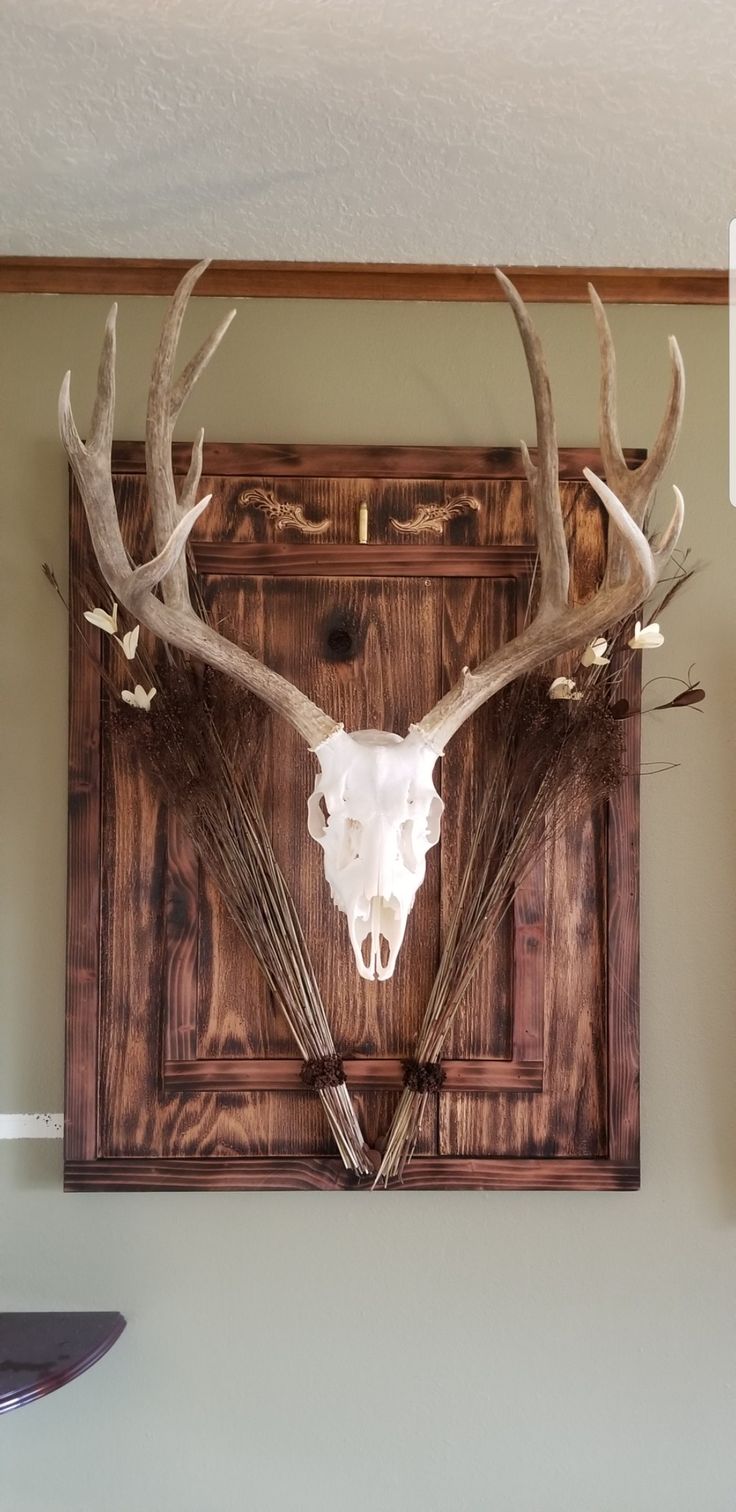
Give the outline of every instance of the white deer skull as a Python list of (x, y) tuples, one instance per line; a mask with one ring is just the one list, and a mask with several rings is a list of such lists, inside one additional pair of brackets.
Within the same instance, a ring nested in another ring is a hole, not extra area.
[[(685, 376), (676, 342), (671, 338), (672, 380), (663, 423), (646, 462), (631, 470), (620, 445), (616, 420), (614, 351), (603, 307), (591, 287), (602, 365), (600, 443), (608, 485), (586, 469), (585, 475), (607, 510), (612, 524), (606, 570), (599, 590), (582, 604), (570, 604), (568, 555), (559, 493), (557, 442), (549, 383), (539, 340), (523, 301), (504, 273), (496, 273), (517, 321), (527, 359), (535, 405), (538, 447), (535, 460), (521, 447), (538, 537), (539, 565), (536, 611), (514, 640), (495, 649), (472, 672), (468, 670), (405, 737), (373, 730), (350, 734), (287, 679), (220, 634), (198, 614), (190, 601), (185, 549), (187, 537), (210, 497), (195, 503), (203, 466), (202, 432), (194, 445), (187, 478), (180, 484), (174, 476), (171, 447), (175, 423), (188, 394), (224, 335), (234, 312), (227, 316), (175, 379), (176, 348), (190, 293), (207, 264), (203, 262), (184, 275), (165, 318), (152, 375), (146, 422), (147, 472), (157, 554), (149, 562), (133, 568), (122, 538), (114, 496), (111, 459), (115, 389), (115, 306), (108, 317), (98, 376), (98, 394), (87, 441), (82, 443), (71, 412), (68, 373), (60, 395), (60, 431), (83, 501), (98, 565), (113, 595), (143, 625), (162, 640), (232, 677), (283, 716), (317, 754), (321, 769), (309, 807), (310, 831), (323, 849), (326, 875), (336, 904), (345, 912), (360, 975), (385, 979), (392, 974), (414, 898), (425, 873), (426, 852), (438, 840), (442, 803), (432, 783), (434, 761), (472, 713), (509, 683), (590, 642), (630, 616), (651, 593), (679, 535), (684, 513), (680, 493), (671, 522), (652, 546), (644, 529), (656, 487), (674, 451), (682, 415)], [(369, 938), (369, 959), (362, 949)]]
[[(323, 849), (325, 874), (335, 903), (346, 916), (357, 969), (363, 978), (384, 980), (392, 976), (411, 908), (425, 875), (427, 851), (438, 842), (443, 804), (431, 780), (438, 753), (417, 730), (403, 738), (385, 731), (367, 730), (350, 734), (339, 728), (314, 749), (320, 766), (308, 807), (308, 831)], [(363, 950), (368, 940), (368, 960)]]

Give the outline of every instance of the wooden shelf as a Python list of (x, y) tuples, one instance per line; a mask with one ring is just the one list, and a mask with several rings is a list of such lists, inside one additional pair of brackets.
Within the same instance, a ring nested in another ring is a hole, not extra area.
[(125, 1328), (127, 1322), (119, 1312), (18, 1312), (0, 1314), (0, 1414), (34, 1401), (66, 1384), (98, 1361), (113, 1345)]

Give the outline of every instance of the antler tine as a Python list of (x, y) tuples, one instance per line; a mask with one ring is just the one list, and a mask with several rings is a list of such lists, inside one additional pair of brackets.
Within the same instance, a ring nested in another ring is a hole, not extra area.
[(538, 614), (543, 616), (554, 612), (567, 603), (569, 588), (569, 564), (560, 499), (557, 433), (549, 378), (541, 343), (526, 308), (515, 287), (501, 269), (495, 269), (495, 274), (513, 311), (525, 351), (534, 402), (537, 434), (537, 464), (533, 463), (525, 442), (521, 444), (523, 462), (532, 497), (540, 563), (540, 586)]
[(211, 501), (212, 494), (206, 496), (181, 517), (161, 552), (149, 561), (132, 570), (129, 589), (126, 594), (128, 608), (133, 609), (141, 602), (141, 598), (159, 586), (182, 558), (186, 547), (187, 540), (196, 521)]
[[(170, 401), (170, 413), (172, 425), (176, 422), (181, 409), (201, 374), (208, 364), (237, 314), (237, 310), (233, 307), (205, 340), (186, 366), (171, 390)], [(203, 271), (208, 264), (201, 265)]]
[[(233, 308), (203, 343), (175, 383), (174, 369), (181, 329), (193, 288), (209, 265), (209, 260), (203, 260), (184, 275), (172, 299), (164, 320), (152, 370), (146, 418), (146, 462), (157, 551), (160, 555), (183, 512), (192, 505), (201, 476), (202, 456), (202, 437), (194, 444), (189, 470), (180, 501), (177, 496), (172, 457), (173, 431), (181, 409), (197, 380), (219, 345), (236, 313)], [(186, 556), (182, 553), (160, 582), (165, 602), (181, 607), (189, 602)]]
[(651, 494), (670, 462), (676, 447), (683, 418), (685, 397), (685, 374), (683, 360), (676, 338), (672, 335), (668, 340), (671, 363), (670, 389), (664, 415), (656, 438), (649, 455), (638, 470), (646, 478)]
[(678, 540), (684, 519), (684, 501), (681, 491), (675, 486), (675, 509), (668, 525), (654, 546), (649, 541), (612, 489), (589, 468), (583, 468), (584, 475), (608, 512), (610, 520), (615, 524), (619, 533), (619, 541), (629, 568), (627, 586), (639, 594), (639, 602), (643, 602), (653, 590), (661, 569), (669, 558)]
[(71, 372), (65, 375), (59, 396), (59, 417), (60, 433), (82, 495), (95, 553), (106, 581), (114, 594), (133, 612), (182, 557), (192, 526), (211, 500), (210, 494), (181, 517), (161, 552), (150, 561), (133, 569), (122, 539), (113, 488), (110, 462), (114, 413), (115, 314), (115, 305), (108, 318), (98, 376), (99, 386), (87, 445), (82, 442), (74, 420), (70, 395)]
[(629, 472), (619, 437), (617, 409), (616, 355), (609, 323), (602, 303), (592, 283), (588, 283), (588, 292), (594, 315), (599, 346), (600, 364), (599, 440), (604, 473), (611, 488), (624, 488)]
[(675, 510), (670, 523), (652, 547), (642, 528), (653, 489), (674, 449), (682, 413), (684, 375), (677, 345), (672, 342), (673, 376), (666, 414), (646, 469), (628, 470), (619, 440), (615, 399), (615, 359), (609, 327), (595, 291), (590, 290), (601, 346), (601, 450), (608, 479), (605, 483), (587, 468), (584, 474), (608, 512), (611, 525), (606, 573), (598, 591), (583, 604), (571, 606), (567, 603), (568, 566), (566, 549), (563, 573), (561, 562), (564, 539), (557, 476), (557, 453), (550, 391), (541, 347), (524, 304), (507, 277), (497, 275), (514, 312), (526, 352), (537, 417), (539, 449), (539, 466), (533, 467), (525, 447), (522, 452), (533, 498), (537, 525), (542, 582), (539, 605), (531, 622), (511, 641), (497, 649), (472, 672), (465, 668), (461, 678), (415, 728), (439, 754), (468, 717), (508, 683), (537, 669), (555, 657), (579, 647), (624, 620), (649, 596), (678, 538), (684, 515), (683, 495), (675, 488)]
[[(189, 599), (184, 552), (193, 525), (210, 502), (210, 496), (193, 503), (201, 472), (203, 432), (196, 439), (180, 502), (175, 495), (169, 437), (179, 408), (223, 335), (229, 321), (223, 322), (190, 362), (173, 390), (171, 380), (178, 336), (189, 292), (206, 265), (201, 264), (186, 275), (169, 309), (154, 367), (155, 400), (149, 402), (147, 429), (147, 465), (152, 506), (156, 513), (157, 552), (153, 559), (133, 569), (121, 535), (113, 487), (111, 456), (115, 393), (115, 307), (108, 317), (98, 375), (98, 387), (89, 441), (83, 444), (74, 421), (70, 397), (70, 372), (63, 379), (59, 401), (60, 434), (80, 490), (94, 550), (102, 575), (115, 597), (153, 633), (164, 642), (230, 676), (290, 722), (311, 747), (316, 747), (341, 727), (288, 680), (221, 635), (196, 614)], [(183, 585), (184, 591), (172, 592), (171, 583)], [(160, 583), (164, 602), (153, 592)], [(164, 519), (171, 518), (171, 529), (164, 532)]]
[(627, 464), (619, 438), (617, 415), (617, 390), (615, 349), (605, 309), (593, 285), (588, 283), (588, 291), (595, 317), (601, 363), (600, 412), (600, 445), (605, 471), (611, 485), (621, 492), (628, 485), (631, 495), (626, 505), (640, 524), (644, 524), (644, 516), (635, 514), (647, 501), (670, 461), (676, 446), (683, 415), (685, 395), (685, 377), (683, 361), (676, 338), (670, 335), (669, 346), (671, 362), (670, 388), (664, 415), (653, 447), (641, 466), (632, 471)]
[(94, 549), (104, 577), (114, 594), (120, 597), (130, 572), (130, 564), (120, 531), (112, 483), (111, 454), (115, 399), (116, 322), (117, 307), (115, 303), (108, 313), (98, 369), (96, 394), (88, 442), (83, 444), (75, 422), (71, 402), (71, 371), (65, 373), (59, 396), (59, 428), (63, 444), (84, 502)]
[(97, 375), (96, 394), (87, 443), (82, 442), (73, 417), (70, 395), (71, 371), (67, 371), (63, 379), (59, 400), (59, 422), (63, 442), (71, 460), (94, 455), (105, 456), (111, 453), (114, 418), (115, 392), (116, 330), (117, 304), (113, 304), (107, 315)]
[(193, 444), (189, 468), (179, 498), (179, 511), (184, 514), (194, 503), (202, 472), (203, 458), (204, 429), (201, 428)]
[(675, 509), (668, 525), (660, 534), (652, 545), (652, 552), (657, 568), (657, 577), (667, 563), (679, 539), (684, 521), (685, 512), (684, 499), (681, 491), (676, 485), (672, 485), (675, 498)]
[(108, 313), (98, 369), (96, 395), (90, 426), (89, 450), (98, 450), (105, 458), (111, 455), (113, 436), (115, 401), (116, 328), (118, 306), (115, 302)]
[[(600, 407), (600, 447), (606, 478), (638, 525), (645, 527), (655, 490), (674, 452), (682, 421), (685, 393), (685, 378), (683, 362), (676, 339), (669, 337), (671, 364), (670, 388), (663, 418), (650, 454), (638, 468), (629, 469), (620, 441), (617, 416), (616, 356), (609, 323), (602, 303), (593, 285), (589, 283), (588, 290), (596, 322), (601, 364)], [(609, 583), (619, 582), (626, 566), (620, 540), (613, 538), (609, 544), (606, 577)]]

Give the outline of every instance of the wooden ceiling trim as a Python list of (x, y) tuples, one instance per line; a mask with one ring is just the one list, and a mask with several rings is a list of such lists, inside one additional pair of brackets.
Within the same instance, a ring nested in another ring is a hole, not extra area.
[[(465, 265), (215, 261), (194, 289), (194, 296), (395, 301), (496, 302), (504, 298), (490, 267)], [(526, 302), (585, 303), (588, 283), (592, 279), (602, 299), (609, 303), (726, 304), (728, 300), (728, 271), (712, 269), (505, 266)], [(7, 256), (0, 258), (0, 293), (41, 293), (107, 295), (170, 295), (191, 259), (64, 258)]]

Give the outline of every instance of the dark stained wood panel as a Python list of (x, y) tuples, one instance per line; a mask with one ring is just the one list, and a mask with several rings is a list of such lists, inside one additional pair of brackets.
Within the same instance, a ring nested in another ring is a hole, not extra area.
[(164, 1029), (164, 1061), (191, 1060), (196, 1056), (198, 1043), (198, 1018), (200, 911), (203, 905), (203, 881), (198, 858), (179, 819), (172, 810), (167, 815), (167, 866), (164, 907), (164, 998), (167, 1006)]
[[(548, 850), (545, 883), (543, 961), (545, 967), (539, 1005), (544, 1011), (544, 1086), (541, 1094), (516, 1096), (502, 1092), (491, 1098), (473, 1092), (440, 1098), (440, 1153), (451, 1155), (517, 1159), (530, 1156), (604, 1158), (607, 1152), (606, 1016), (607, 817), (603, 812), (555, 837)], [(585, 598), (600, 575), (605, 558), (605, 530), (599, 509), (589, 507), (586, 486), (570, 483), (564, 491), (563, 506), (566, 516), (573, 599)], [(539, 980), (534, 971), (524, 973), (527, 987)], [(533, 880), (538, 908), (540, 879), (538, 870)], [(560, 661), (560, 669), (573, 671), (570, 659)], [(535, 915), (534, 899), (527, 895), (526, 903)], [(539, 969), (539, 952), (531, 960)], [(506, 529), (513, 529), (507, 516)]]
[[(441, 762), (443, 795), (445, 799), (441, 851), (442, 876), (441, 917), (445, 937), (462, 876), (468, 841), (476, 824), (493, 761), (493, 751), (498, 737), (498, 716), (492, 700), (465, 724), (449, 744)], [(514, 578), (482, 579), (453, 578), (444, 586), (443, 655), (444, 686), (450, 686), (459, 678), (463, 665), (476, 665), (493, 647), (514, 635), (519, 617), (520, 595)], [(514, 943), (513, 915), (507, 915), (467, 994), (446, 1046), (446, 1056), (455, 1059), (511, 1056), (513, 1031), (513, 977)], [(528, 585), (524, 582), (523, 598), (527, 597)]]
[[(269, 664), (291, 675), (321, 706), (337, 710), (348, 728), (407, 729), (419, 710), (430, 707), (441, 694), (441, 585), (424, 579), (324, 581), (278, 580), (268, 603)], [(354, 966), (345, 918), (335, 911), (324, 876), (321, 852), (306, 832), (306, 797), (313, 785), (314, 760), (291, 728), (280, 732), (280, 768), (289, 778), (273, 783), (274, 845), (302, 919), (338, 1046), (347, 1054), (408, 1054), (439, 957), (439, 864), (436, 850), (429, 853), (426, 881), (418, 893), (394, 977), (384, 984), (362, 981)], [(354, 655), (333, 662), (325, 654), (331, 630), (336, 625), (348, 627), (353, 635)], [(283, 640), (287, 625), (299, 625), (298, 643)]]
[(606, 1005), (604, 958), (605, 926), (605, 838), (600, 821), (591, 822), (554, 840), (548, 860), (547, 935), (548, 974), (544, 1031), (544, 1081), (542, 1093), (516, 1095), (502, 1091), (490, 1098), (475, 1092), (441, 1096), (440, 1154), (499, 1159), (580, 1157), (598, 1161), (606, 1156), (606, 1089), (605, 1066)]
[(161, 1108), (159, 1103), (157, 1039), (149, 1027), (160, 1003), (163, 972), (163, 931), (149, 927), (151, 916), (160, 918), (166, 878), (166, 815), (138, 761), (128, 747), (111, 738), (109, 722), (104, 727), (103, 766), (104, 799), (103, 810), (101, 931), (103, 946), (100, 996), (110, 1010), (100, 1018), (100, 1151), (107, 1156), (161, 1154)]
[[(639, 1064), (639, 809), (640, 719), (638, 715), (625, 723), (627, 777), (608, 806), (607, 927), (608, 1056), (608, 1155), (611, 1160), (620, 1160), (638, 1166), (640, 1151)], [(621, 692), (634, 710), (639, 708), (641, 693), (641, 664), (637, 658), (629, 658), (622, 675)]]
[[(97, 668), (77, 644), (75, 631), (70, 629), (69, 805), (67, 879), (67, 958), (64, 1159), (93, 1161), (97, 1154), (97, 1135), (100, 961), (100, 894), (101, 790), (100, 717), (101, 681)], [(73, 585), (70, 600), (72, 619), (78, 622), (85, 607), (73, 583), (81, 577), (89, 546), (81, 530), (81, 505), (72, 484), (72, 532), (70, 544), (70, 574)]]
[[(429, 707), (440, 695), (441, 586), (425, 578), (375, 579), (275, 579), (267, 606), (268, 663), (296, 680), (321, 706), (336, 709), (348, 728), (407, 729), (418, 708)], [(279, 768), (289, 779), (273, 782), (273, 843), (298, 908), (328, 1010), (334, 1038), (341, 1053), (366, 1055), (409, 1054), (439, 955), (438, 909), (439, 869), (437, 853), (429, 853), (426, 882), (418, 894), (394, 977), (384, 984), (361, 980), (353, 962), (346, 921), (334, 908), (323, 873), (322, 855), (306, 831), (306, 797), (313, 785), (314, 761), (295, 732), (288, 728), (279, 732)], [(390, 1120), (396, 1096), (383, 1092), (356, 1098), (370, 1141), (375, 1142)], [(338, 658), (330, 652), (330, 637), (337, 631), (349, 639), (351, 650)], [(423, 1131), (422, 1145), (435, 1149), (435, 1135), (429, 1119)]]
[[(280, 1014), (276, 1011), (256, 961), (225, 908), (217, 888), (203, 869), (200, 911), (195, 923), (198, 934), (198, 963), (196, 1056), (290, 1054), (294, 1044)], [(204, 585), (208, 607), (223, 634), (244, 646), (262, 660), (265, 652), (263, 618), (264, 601), (262, 579), (239, 580), (226, 578)], [(273, 736), (271, 719), (265, 719), (259, 733), (255, 780), (265, 814), (269, 818), (272, 786)]]
[[(302, 1088), (294, 1045), (253, 960), (176, 821), (112, 734), (97, 675), (72, 641), (72, 674), (67, 1183), (69, 1187), (351, 1188), (355, 1182), (341, 1170), (318, 1100)], [(534, 557), (533, 526), (517, 453), (415, 449), (224, 448), (213, 447), (208, 462), (214, 504), (198, 524), (194, 550), (219, 628), (292, 678), (350, 728), (381, 727), (405, 731), (437, 699), (457, 671), (509, 635), (524, 609)], [(638, 1184), (637, 864), (638, 790), (633, 778), (606, 808), (557, 842), (521, 886), (447, 1045), (447, 1087), (432, 1103), (405, 1187), (626, 1189)], [(296, 898), (335, 1036), (370, 1144), (380, 1146), (398, 1097), (402, 1065), (422, 1017), (464, 857), (464, 842), (492, 763), (497, 715), (490, 703), (454, 739), (437, 771), (447, 808), (441, 847), (431, 851), (395, 977), (387, 984), (364, 983), (355, 972), (344, 919), (330, 902), (319, 850), (306, 834), (306, 803), (315, 762), (290, 728), (266, 716), (259, 751), (259, 785), (277, 853)], [(591, 452), (563, 452), (563, 503), (573, 541), (575, 591), (584, 597), (600, 572), (604, 540), (600, 508), (579, 475)], [(117, 479), (121, 518), (134, 560), (150, 554), (138, 446), (122, 450), (133, 465)], [(240, 497), (254, 486), (271, 491), (313, 523), (328, 518), (328, 530), (310, 539), (292, 523), (285, 529)], [(401, 534), (395, 527), (459, 495), (472, 495), (479, 507), (447, 520), (440, 533)], [(81, 561), (88, 548), (78, 500), (73, 490), (73, 550)], [(357, 544), (357, 511), (364, 498), (369, 504), (370, 545)], [(638, 764), (638, 722), (626, 728), (631, 768)], [(638, 690), (629, 668), (627, 690), (635, 706)], [(441, 454), (443, 471), (429, 475)]]
[(543, 855), (535, 863), (524, 878), (517, 883), (514, 896), (512, 940), (513, 961), (512, 998), (513, 1005), (511, 1054), (513, 1062), (543, 1063), (545, 994), (547, 965), (545, 932), (545, 895), (546, 863)]

